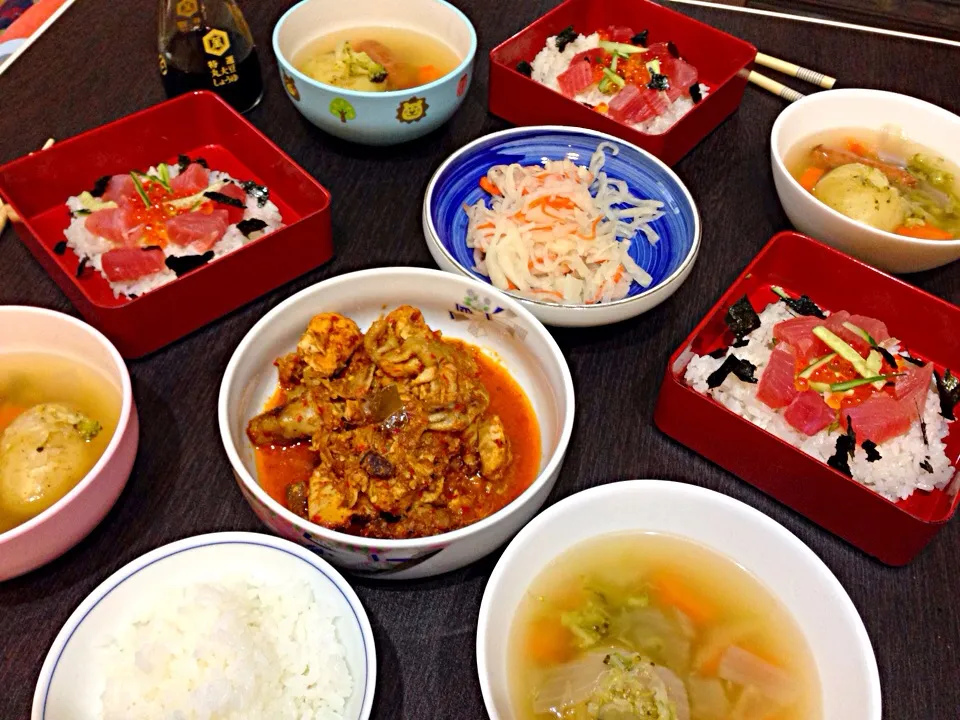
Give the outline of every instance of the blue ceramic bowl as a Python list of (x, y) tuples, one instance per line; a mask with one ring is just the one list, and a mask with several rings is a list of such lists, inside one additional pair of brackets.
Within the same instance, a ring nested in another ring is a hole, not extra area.
[(489, 278), (474, 270), (473, 251), (466, 246), (468, 217), (463, 207), (488, 197), (478, 183), (492, 165), (516, 163), (527, 165), (565, 158), (586, 166), (599, 143), (608, 142), (618, 148), (618, 154), (607, 151), (604, 169), (611, 178), (624, 180), (634, 196), (662, 200), (665, 215), (651, 224), (661, 238), (656, 245), (651, 245), (641, 233), (631, 244), (630, 256), (654, 278), (651, 287), (645, 288), (634, 282), (626, 298), (614, 302), (589, 305), (562, 305), (514, 296), (544, 323), (561, 326), (593, 326), (616, 322), (649, 310), (672, 295), (691, 271), (699, 249), (701, 232), (699, 214), (689, 191), (671, 169), (646, 151), (612, 136), (587, 129), (558, 126), (540, 126), (507, 130), (480, 138), (452, 155), (435, 173), (428, 186), (423, 209), (424, 234), (431, 254), (442, 269), (467, 275), (489, 282)]
[[(273, 48), (287, 95), (301, 114), (320, 129), (346, 140), (368, 145), (390, 145), (405, 142), (427, 134), (447, 121), (460, 106), (471, 84), (477, 43), (474, 27), (460, 10), (443, 0), (304, 0), (288, 10), (277, 23), (273, 35)], [(405, 90), (376, 93), (354, 91), (319, 82), (305, 75), (294, 67), (293, 61), (304, 47), (326, 34), (347, 28), (378, 27), (408, 28), (434, 37), (448, 45), (463, 60), (454, 70), (429, 84)]]

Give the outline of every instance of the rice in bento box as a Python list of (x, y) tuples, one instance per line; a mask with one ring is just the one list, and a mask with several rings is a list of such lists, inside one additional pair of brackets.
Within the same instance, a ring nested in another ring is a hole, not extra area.
[(536, 81), (621, 123), (648, 134), (661, 134), (669, 129), (708, 93), (709, 87), (699, 82), (697, 69), (682, 58), (673, 42), (648, 43), (648, 31), (635, 33), (629, 28), (612, 26), (588, 35), (578, 34), (570, 27), (548, 38), (544, 47), (530, 64), (523, 62), (517, 68)]
[(945, 439), (955, 418), (954, 409), (960, 399), (960, 383), (949, 370), (937, 371), (932, 364), (911, 356), (880, 320), (841, 311), (830, 313), (821, 309), (806, 297), (797, 298), (775, 287), (782, 300), (768, 305), (758, 316), (745, 297), (729, 309), (726, 319), (738, 340), (731, 346), (707, 355), (695, 355), (685, 368), (684, 379), (690, 387), (715, 399), (732, 411), (893, 501), (908, 498), (915, 490), (928, 491), (944, 488), (956, 472), (946, 452)]
[(270, 201), (268, 189), (253, 182), (236, 179), (224, 172), (209, 169), (202, 158), (193, 161), (182, 155), (177, 164), (162, 163), (143, 172), (101, 177), (93, 188), (67, 200), (71, 221), (65, 232), (66, 241), (56, 248), (60, 254), (69, 248), (80, 258), (80, 274), (87, 265), (98, 271), (108, 283), (116, 296), (138, 296), (171, 282), (181, 275), (235, 250), (267, 233), (282, 227), (282, 217), (276, 205)]

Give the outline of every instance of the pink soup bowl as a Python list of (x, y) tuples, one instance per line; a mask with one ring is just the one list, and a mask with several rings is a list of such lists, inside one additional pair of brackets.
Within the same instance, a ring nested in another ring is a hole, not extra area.
[(139, 427), (129, 374), (122, 358), (110, 341), (94, 328), (68, 315), (44, 309), (20, 306), (0, 306), (0, 353), (48, 353), (77, 360), (100, 372), (121, 391), (121, 411), (116, 431), (104, 453), (89, 473), (69, 492), (52, 506), (26, 522), (0, 534), (0, 582), (21, 575), (54, 560), (78, 543), (98, 525), (115, 503), (130, 475), (138, 447)]

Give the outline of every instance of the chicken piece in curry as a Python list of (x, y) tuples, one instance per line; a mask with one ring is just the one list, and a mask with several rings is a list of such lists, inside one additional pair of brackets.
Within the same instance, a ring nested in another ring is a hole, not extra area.
[[(539, 434), (529, 401), (505, 371), (496, 383), (483, 382), (494, 362), (467, 344), (445, 338), (428, 327), (419, 309), (403, 305), (375, 321), (364, 335), (353, 320), (336, 313), (321, 313), (312, 318), (295, 351), (276, 360), (280, 386), (270, 409), (250, 420), (246, 433), (265, 458), (294, 449), (299, 453), (294, 472), (275, 472), (292, 464), (259, 462), (261, 484), (296, 514), (328, 528), (370, 537), (389, 538), (423, 537), (453, 530), (487, 516), (515, 498), (535, 477), (539, 463)], [(509, 432), (500, 414), (492, 411), (490, 383), (498, 393), (513, 391), (503, 414), (517, 434)]]

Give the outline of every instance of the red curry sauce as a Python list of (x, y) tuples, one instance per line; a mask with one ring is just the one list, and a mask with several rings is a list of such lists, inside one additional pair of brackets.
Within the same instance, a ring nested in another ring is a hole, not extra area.
[[(460, 515), (463, 525), (474, 523), (496, 512), (514, 500), (527, 489), (538, 475), (541, 455), (540, 434), (539, 425), (532, 406), (524, 391), (501, 364), (470, 344), (457, 343), (473, 354), (479, 368), (479, 377), (491, 397), (488, 412), (499, 416), (511, 445), (512, 461), (504, 476), (504, 492), (495, 494), (484, 492), (482, 480), (471, 484), (470, 491), (475, 493), (474, 502), (461, 508)], [(275, 500), (286, 508), (286, 488), (293, 483), (308, 481), (317, 462), (316, 455), (307, 441), (290, 446), (264, 446), (256, 448), (256, 463), (259, 484)], [(267, 404), (267, 410), (283, 402), (283, 391), (279, 389)]]

